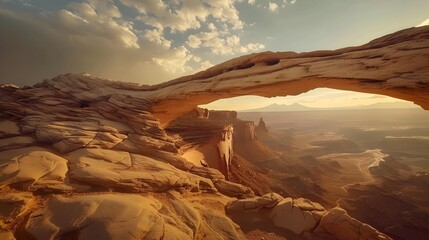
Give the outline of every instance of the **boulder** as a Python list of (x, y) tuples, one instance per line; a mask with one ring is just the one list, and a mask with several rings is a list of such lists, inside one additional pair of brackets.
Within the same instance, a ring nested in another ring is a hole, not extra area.
[(214, 184), (216, 188), (217, 188), (219, 192), (228, 196), (233, 197), (240, 198), (253, 197), (254, 195), (253, 191), (248, 187), (242, 185), (224, 180), (220, 179), (222, 180), (215, 181)]
[(263, 208), (272, 208), (276, 206), (277, 204), (283, 200), (283, 197), (276, 193), (269, 193), (262, 196), (235, 200), (228, 203), (225, 208), (229, 211), (252, 211), (256, 212)]
[(391, 238), (370, 226), (355, 219), (349, 216), (345, 210), (337, 207), (326, 212), (321, 219), (320, 223), (314, 231), (315, 234), (323, 237), (329, 236), (339, 240), (356, 239), (360, 240), (369, 239), (391, 239)]
[(302, 209), (296, 204), (292, 198), (285, 198), (277, 204), (271, 211), (269, 216), (275, 226), (277, 226), (289, 230), (298, 235), (306, 231), (312, 231), (316, 227), (318, 223), (315, 218), (311, 212), (311, 210), (316, 210), (306, 208), (307, 210)]

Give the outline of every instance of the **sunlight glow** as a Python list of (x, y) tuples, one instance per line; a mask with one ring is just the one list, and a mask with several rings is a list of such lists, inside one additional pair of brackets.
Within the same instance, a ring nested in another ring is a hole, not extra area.
[[(233, 110), (240, 111), (265, 107), (272, 104), (281, 104), (290, 105), (298, 103), (307, 107), (318, 108), (344, 108), (365, 106), (378, 103), (391, 103), (395, 102), (400, 103), (409, 103), (406, 101), (381, 95), (363, 93), (325, 88), (318, 88), (296, 96), (278, 97), (268, 98), (257, 96), (245, 96), (219, 100), (205, 105), (201, 105), (200, 107), (217, 110)], [(413, 106), (411, 102), (409, 106)]]

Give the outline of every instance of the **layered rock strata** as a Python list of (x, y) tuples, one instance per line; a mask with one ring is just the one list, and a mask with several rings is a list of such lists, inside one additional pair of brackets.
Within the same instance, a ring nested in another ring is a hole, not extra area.
[[(217, 169), (228, 179), (230, 166), (233, 156), (234, 143), (240, 143), (256, 140), (255, 126), (253, 121), (243, 121), (237, 118), (237, 111), (208, 111), (207, 109), (197, 108), (183, 116), (180, 117), (171, 122), (166, 128), (169, 134), (175, 136), (176, 141), (180, 150), (184, 153), (184, 157), (189, 161), (197, 165), (206, 166)], [(204, 118), (200, 113), (207, 113)]]

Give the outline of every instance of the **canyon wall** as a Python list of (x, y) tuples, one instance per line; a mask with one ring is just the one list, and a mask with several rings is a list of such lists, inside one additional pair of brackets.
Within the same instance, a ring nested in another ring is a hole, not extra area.
[(197, 108), (185, 115), (178, 118), (171, 122), (167, 127), (170, 134), (177, 134), (180, 138), (179, 145), (179, 149), (184, 152), (183, 156), (189, 161), (200, 166), (207, 166), (219, 170), (228, 179), (229, 168), (233, 157), (233, 147), (234, 143), (241, 143), (256, 140), (255, 125), (253, 121), (243, 121), (237, 118), (238, 113), (235, 111), (214, 111), (201, 108)]
[(245, 121), (241, 120), (239, 121), (235, 121), (233, 125), (234, 129), (234, 142), (246, 142), (256, 140), (257, 138), (255, 130), (255, 125), (253, 121)]
[(211, 111), (201, 108), (196, 108), (187, 114), (176, 119), (170, 123), (167, 127), (169, 134), (177, 135), (178, 144), (179, 150), (183, 152), (183, 157), (189, 161), (200, 166), (207, 166), (218, 170), (228, 179), (229, 168), (233, 155), (233, 142), (234, 128), (232, 122), (236, 120), (237, 113), (233, 111)]

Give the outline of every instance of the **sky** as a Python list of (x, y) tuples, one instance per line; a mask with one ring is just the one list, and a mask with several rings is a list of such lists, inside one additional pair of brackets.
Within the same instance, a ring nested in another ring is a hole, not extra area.
[(233, 110), (238, 111), (256, 109), (264, 107), (273, 104), (289, 105), (296, 104), (300, 104), (307, 107), (324, 109), (337, 108), (349, 108), (367, 106), (377, 103), (402, 103), (407, 102), (407, 105), (403, 104), (399, 105), (402, 107), (411, 108), (420, 108), (419, 106), (409, 102), (394, 98), (376, 94), (369, 94), (350, 91), (337, 90), (326, 88), (318, 88), (305, 93), (303, 93), (297, 96), (277, 97), (269, 98), (257, 96), (245, 96), (219, 100), (206, 105), (202, 105), (201, 107), (215, 110)]
[[(110, 79), (145, 84), (154, 84), (197, 72), (232, 58), (255, 52), (268, 51), (288, 51), (303, 52), (324, 49), (332, 49), (363, 44), (375, 38), (406, 28), (429, 24), (429, 0), (248, 0), (78, 0), (74, 1), (58, 0), (0, 0), (0, 83), (10, 83), (20, 86), (30, 86), (47, 78), (66, 73), (86, 73)], [(312, 97), (332, 98), (345, 93), (334, 90), (320, 89), (308, 93)], [(264, 99), (244, 96), (240, 102), (255, 101), (258, 106), (262, 103), (293, 101), (282, 98)], [(371, 96), (351, 94), (349, 99), (366, 98)], [(394, 101), (392, 98), (372, 98), (373, 101)], [(230, 103), (223, 101), (225, 106), (241, 100), (233, 99)], [(351, 105), (364, 103), (350, 100)], [(317, 100), (306, 104), (313, 107)]]

